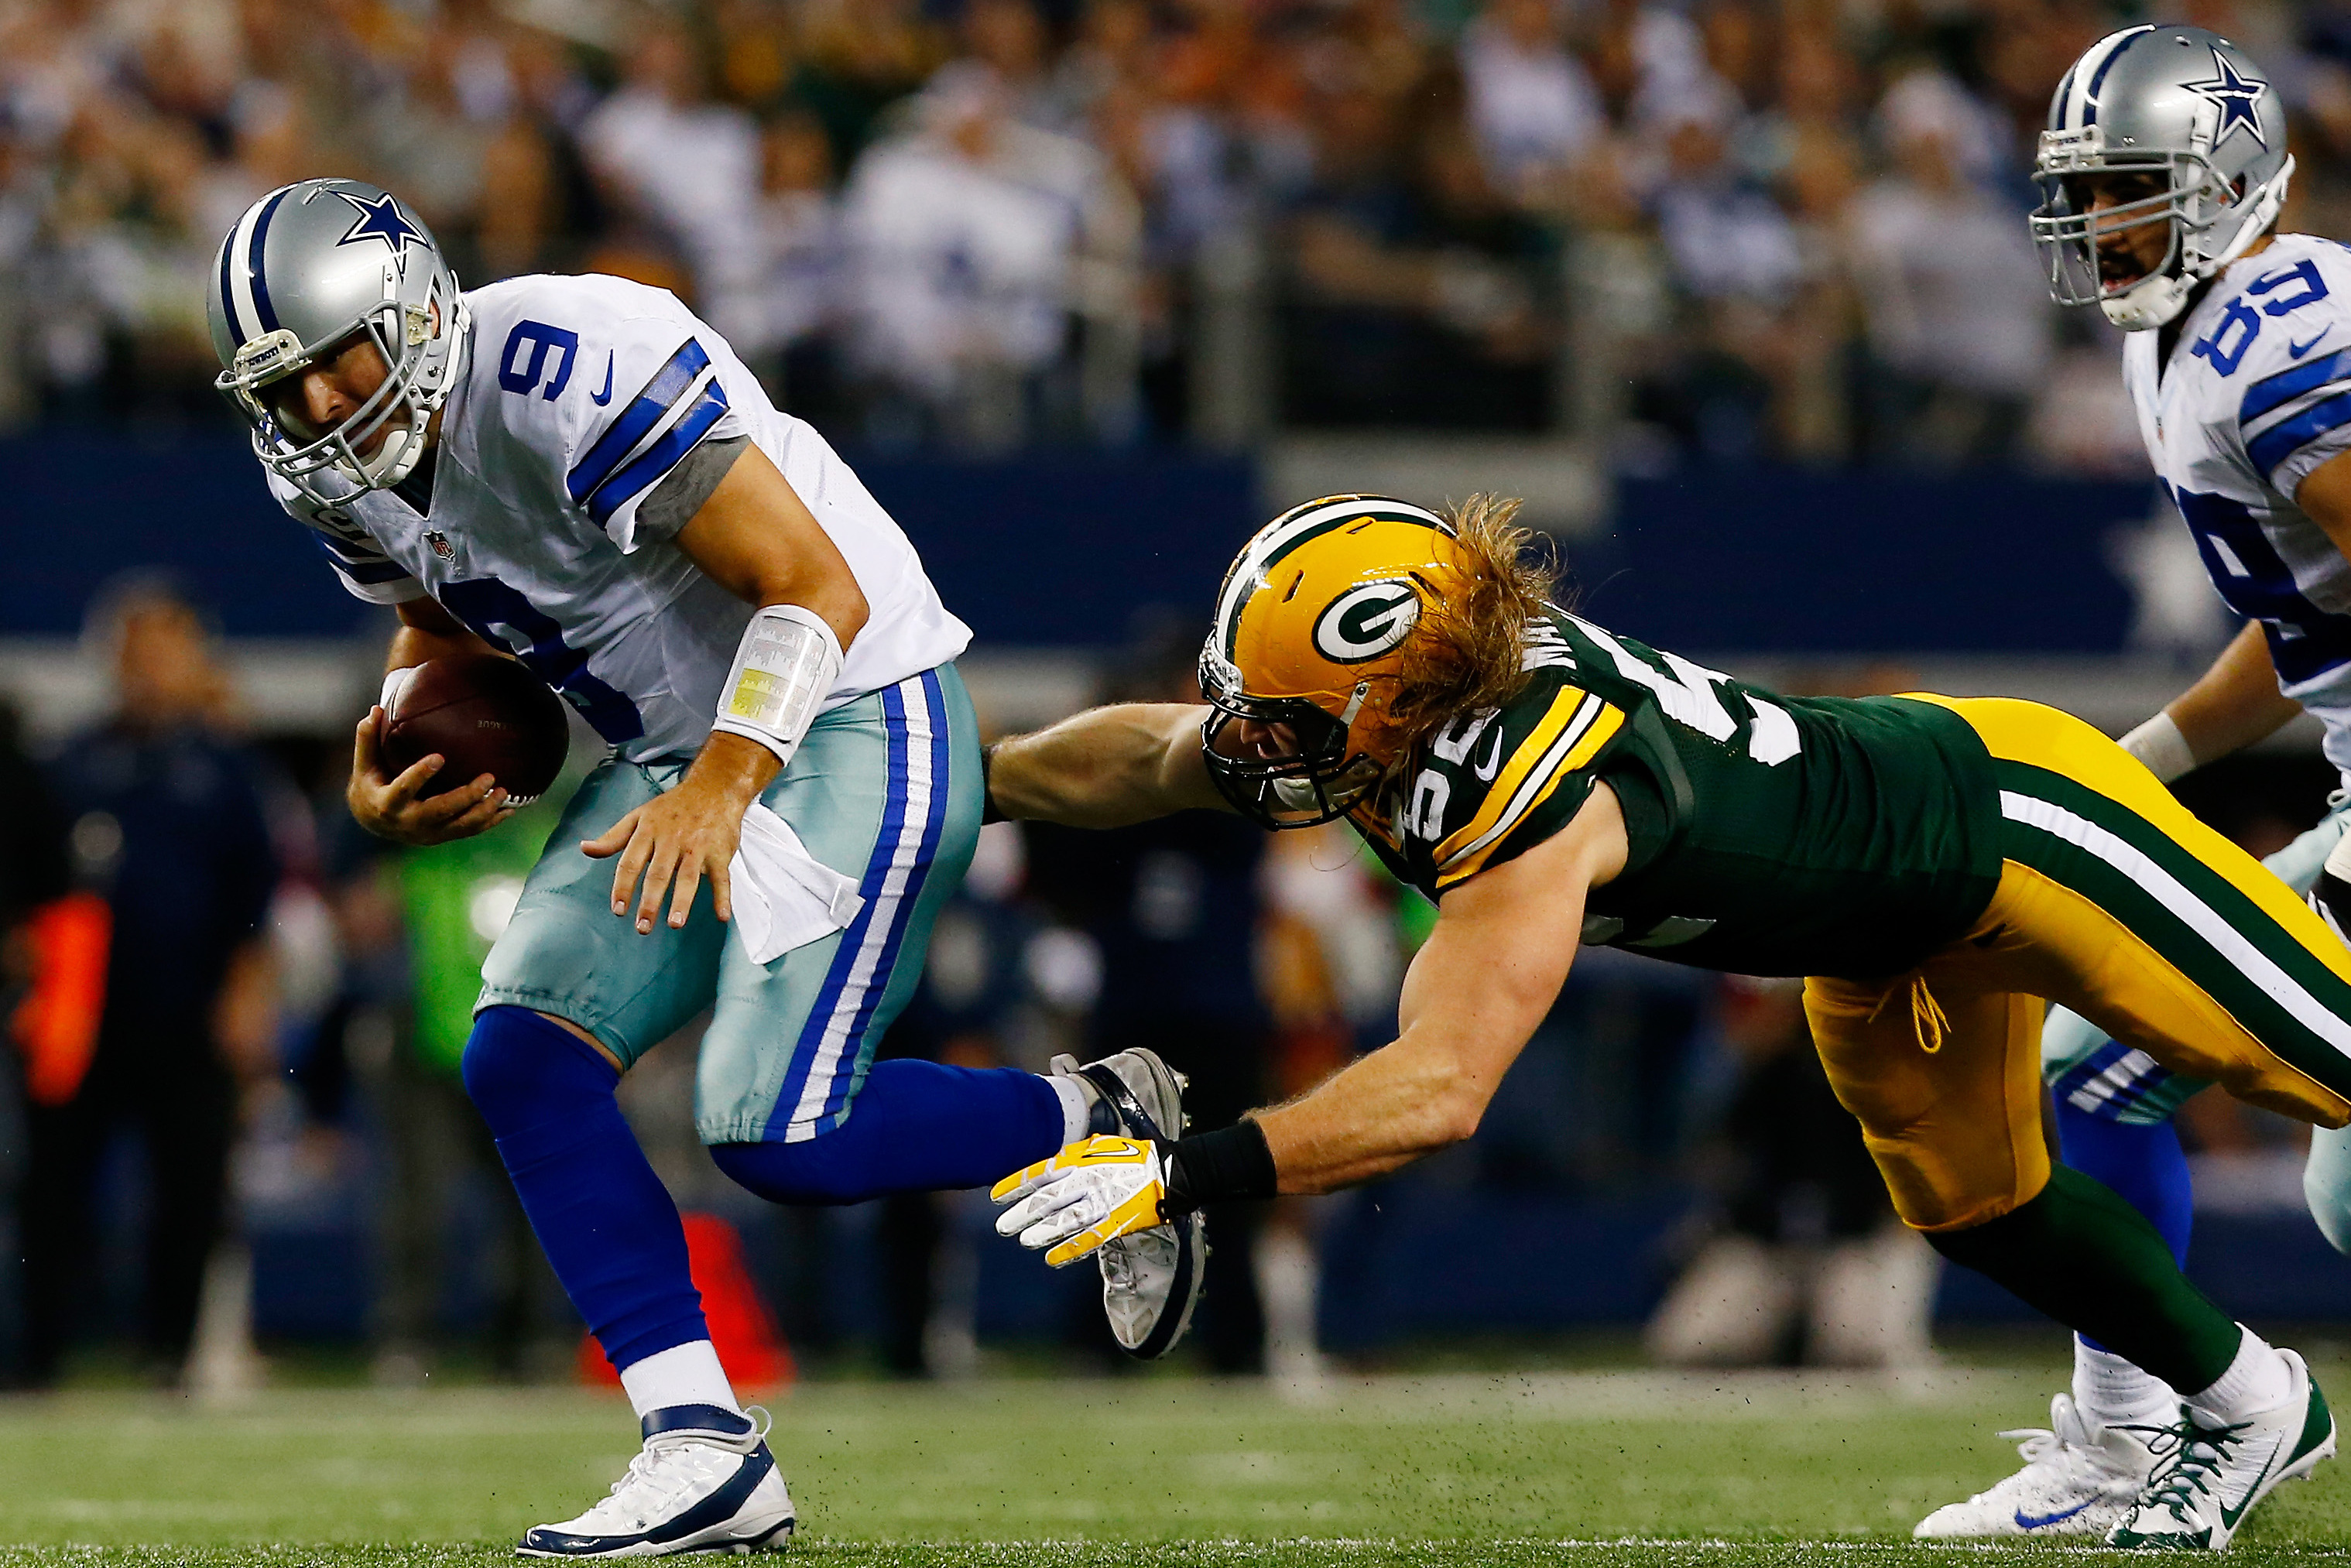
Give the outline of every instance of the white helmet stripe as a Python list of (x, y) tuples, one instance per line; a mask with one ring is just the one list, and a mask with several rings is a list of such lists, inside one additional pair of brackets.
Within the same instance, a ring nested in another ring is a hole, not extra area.
[(256, 235), (292, 186), (288, 184), (250, 205), (237, 224), (223, 249), (221, 283), (224, 302), (229, 324), (240, 345), (265, 331), (275, 329), (274, 312), (265, 310), (255, 296)]
[(222, 246), (219, 287), (224, 314), (230, 336), (240, 349), (251, 338), (239, 311), (232, 279), (233, 259), (236, 249), (235, 242), (238, 229), (233, 228), (231, 235)]
[(1261, 530), (1245, 548), (1243, 555), (1229, 572), (1216, 612), (1217, 643), (1220, 653), (1232, 629), (1232, 620), (1241, 601), (1246, 599), (1268, 559), (1286, 549), (1295, 538), (1336, 517), (1367, 510), (1395, 510), (1415, 514), (1439, 528), (1447, 527), (1441, 517), (1419, 507), (1385, 497), (1358, 496), (1338, 498)]
[(2073, 85), (2063, 129), (2078, 129), (2095, 122), (2098, 92), (2107, 71), (2137, 36), (2156, 30), (2150, 23), (2113, 33), (2076, 63), (2071, 74)]

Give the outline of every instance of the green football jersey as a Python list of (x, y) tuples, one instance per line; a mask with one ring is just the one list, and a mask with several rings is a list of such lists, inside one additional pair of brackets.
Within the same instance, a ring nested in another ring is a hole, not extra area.
[(1530, 642), (1530, 685), (1507, 706), (1463, 714), (1429, 737), (1351, 821), (1399, 878), (1435, 898), (1562, 830), (1604, 779), (1621, 802), (1631, 849), (1624, 873), (1590, 896), (1583, 938), (1713, 969), (1756, 975), (1868, 977), (1900, 973), (1961, 935), (1989, 903), (2001, 872), (1998, 800), (1989, 755), (1973, 730), (1948, 707), (1902, 697), (1797, 698), (1776, 695), (1556, 612)]

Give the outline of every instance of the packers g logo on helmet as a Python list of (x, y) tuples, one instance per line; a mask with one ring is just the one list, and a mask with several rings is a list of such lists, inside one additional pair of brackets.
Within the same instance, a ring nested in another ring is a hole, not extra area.
[(1201, 689), (1215, 710), (1202, 729), (1211, 779), (1238, 810), (1271, 828), (1303, 826), (1331, 821), (1364, 799), (1385, 775), (1400, 746), (1388, 722), (1387, 705), (1399, 682), (1404, 650), (1430, 604), (1453, 591), (1461, 578), (1450, 524), (1427, 508), (1384, 497), (1341, 495), (1293, 508), (1258, 531), (1228, 572), (1200, 664)]
[(1419, 592), (1409, 580), (1395, 579), (1354, 588), (1331, 602), (1315, 622), (1312, 633), (1315, 647), (1329, 659), (1343, 664), (1360, 664), (1398, 648), (1420, 617)]

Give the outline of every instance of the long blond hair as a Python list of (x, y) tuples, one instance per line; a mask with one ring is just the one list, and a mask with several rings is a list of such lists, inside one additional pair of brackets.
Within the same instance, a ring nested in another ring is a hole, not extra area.
[(1551, 538), (1515, 522), (1522, 502), (1515, 498), (1479, 493), (1448, 509), (1460, 586), (1425, 607), (1403, 651), (1395, 691), (1386, 706), (1401, 758), (1440, 726), (1460, 713), (1503, 706), (1525, 688), (1523, 655), (1530, 623), (1544, 614), (1561, 570)]

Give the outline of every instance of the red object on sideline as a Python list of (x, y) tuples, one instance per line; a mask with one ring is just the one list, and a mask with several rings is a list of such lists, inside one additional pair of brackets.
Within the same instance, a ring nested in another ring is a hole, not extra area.
[(23, 926), (33, 960), (33, 983), (11, 1018), (12, 1031), (24, 1059), (26, 1093), (35, 1103), (53, 1107), (72, 1102), (91, 1063), (103, 1012), (111, 935), (111, 909), (98, 894), (83, 890), (39, 906)]
[[(738, 1396), (783, 1390), (796, 1380), (796, 1364), (748, 1270), (739, 1233), (728, 1221), (712, 1214), (690, 1212), (682, 1215), (692, 1281), (700, 1294), (717, 1357)], [(580, 1382), (611, 1387), (619, 1387), (620, 1378), (593, 1336), (584, 1334), (576, 1361)]]

